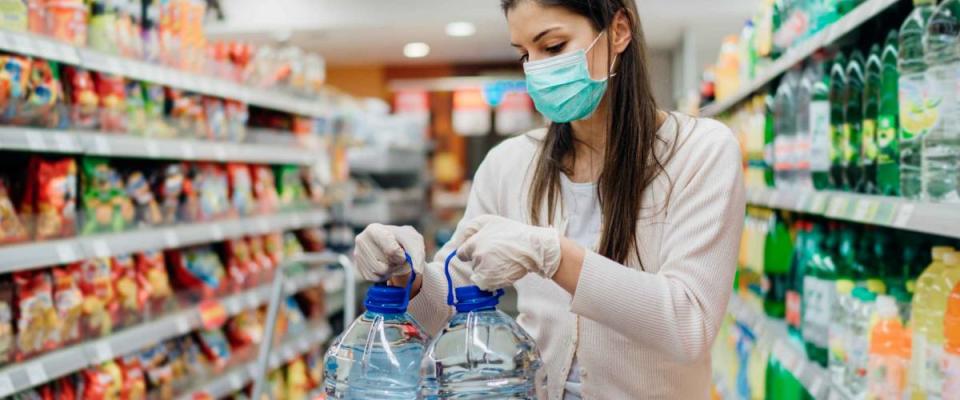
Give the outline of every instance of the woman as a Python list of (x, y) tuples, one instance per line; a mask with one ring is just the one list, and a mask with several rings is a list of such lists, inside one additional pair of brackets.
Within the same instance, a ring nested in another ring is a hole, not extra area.
[(708, 398), (711, 376), (709, 352), (730, 295), (745, 207), (739, 147), (731, 132), (718, 122), (659, 111), (650, 90), (642, 30), (634, 0), (502, 0), (513, 45), (520, 52), (530, 94), (538, 110), (554, 122), (547, 128), (508, 140), (491, 150), (477, 171), (465, 214), (452, 239), (425, 267), (423, 238), (412, 228), (372, 224), (357, 237), (355, 256), (360, 275), (367, 279), (405, 283), (404, 249), (411, 254), (419, 271), (409, 311), (431, 334), (440, 330), (452, 311), (444, 302), (447, 290), (441, 263), (445, 255), (458, 248), (457, 286), (473, 281), (486, 290), (511, 285), (518, 291), (518, 323), (536, 339), (547, 370), (549, 399)]

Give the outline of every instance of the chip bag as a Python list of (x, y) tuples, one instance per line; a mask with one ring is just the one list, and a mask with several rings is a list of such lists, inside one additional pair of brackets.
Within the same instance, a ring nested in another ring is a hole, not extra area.
[(38, 156), (33, 156), (28, 163), (28, 178), (21, 208), (21, 212), (31, 231), (38, 240), (62, 237), (71, 235), (75, 232), (76, 210), (75, 202), (77, 194), (76, 164), (72, 158), (66, 158), (49, 160)]
[(81, 270), (79, 265), (72, 264), (52, 269), (54, 301), (58, 316), (59, 328), (56, 336), (58, 341), (64, 344), (72, 344), (82, 339), (82, 330), (81, 319), (83, 315), (84, 296), (80, 288)]
[(172, 298), (173, 293), (168, 276), (163, 252), (157, 251), (145, 251), (136, 255), (137, 282), (138, 282), (140, 295), (151, 305), (149, 309), (166, 309), (165, 303)]
[(28, 238), (28, 232), (15, 208), (4, 180), (0, 179), (0, 244), (24, 241)]
[(211, 329), (198, 331), (196, 335), (201, 350), (206, 358), (216, 370), (222, 368), (227, 364), (231, 355), (230, 345), (223, 333), (220, 329)]
[(53, 288), (49, 272), (42, 270), (31, 270), (13, 272), (13, 279), (15, 287), (17, 332), (17, 358), (21, 360), (27, 357), (55, 348), (58, 344), (56, 340), (59, 327), (59, 322), (53, 298)]
[(126, 194), (132, 200), (134, 208), (134, 223), (139, 226), (151, 226), (163, 223), (163, 216), (161, 212), (160, 206), (155, 197), (145, 174), (140, 171), (135, 170), (128, 174), (126, 180)]
[(159, 198), (162, 221), (168, 224), (177, 222), (180, 213), (181, 203), (183, 200), (184, 189), (186, 178), (183, 164), (170, 164), (163, 168), (161, 174), (157, 178), (157, 191)]
[(111, 74), (96, 72), (93, 75), (95, 86), (99, 98), (100, 116), (100, 127), (102, 131), (116, 133), (127, 133), (127, 121), (126, 90), (123, 77)]
[(86, 334), (94, 337), (106, 335), (112, 332), (114, 323), (113, 319), (118, 305), (115, 294), (110, 258), (93, 258), (78, 262), (81, 272), (80, 287), (84, 297), (83, 309)]
[(267, 214), (271, 214), (275, 212), (279, 205), (279, 196), (277, 191), (276, 182), (273, 171), (269, 166), (256, 166), (252, 167), (253, 173), (253, 189), (260, 213)]
[(119, 173), (103, 158), (88, 157), (83, 160), (84, 182), (84, 189), (83, 200), (85, 219), (83, 234), (102, 232), (117, 232), (122, 230), (133, 223), (135, 212), (133, 203), (127, 193)]
[(253, 194), (253, 184), (249, 167), (245, 165), (232, 163), (227, 165), (227, 169), (229, 177), (231, 205), (238, 215), (249, 215), (254, 213), (255, 209), (255, 204)]
[(99, 123), (99, 114), (100, 98), (92, 77), (89, 71), (73, 66), (65, 66), (63, 69), (69, 109), (70, 121), (74, 128), (83, 129), (95, 129)]
[(139, 287), (137, 282), (136, 267), (133, 257), (129, 255), (122, 255), (111, 258), (111, 270), (113, 281), (115, 297), (118, 304), (116, 308), (117, 313), (113, 321), (120, 321), (121, 326), (129, 326), (139, 321), (142, 314), (142, 311), (145, 300), (139, 293)]

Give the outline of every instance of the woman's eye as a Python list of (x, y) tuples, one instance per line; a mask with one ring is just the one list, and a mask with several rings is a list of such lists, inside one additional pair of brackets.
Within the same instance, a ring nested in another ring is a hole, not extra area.
[(558, 54), (563, 51), (564, 48), (566, 44), (565, 42), (556, 45), (550, 46), (545, 49), (547, 53), (554, 54)]

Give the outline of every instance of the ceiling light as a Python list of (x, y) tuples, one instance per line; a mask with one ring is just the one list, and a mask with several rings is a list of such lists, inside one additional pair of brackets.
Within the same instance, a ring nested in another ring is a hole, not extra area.
[(445, 31), (448, 36), (459, 37), (465, 37), (474, 35), (476, 32), (476, 28), (474, 24), (467, 22), (459, 21), (461, 22), (452, 22), (446, 25)]
[(405, 45), (403, 49), (404, 55), (409, 58), (420, 58), (424, 57), (428, 55), (430, 51), (430, 47), (426, 43), (420, 42), (412, 42)]

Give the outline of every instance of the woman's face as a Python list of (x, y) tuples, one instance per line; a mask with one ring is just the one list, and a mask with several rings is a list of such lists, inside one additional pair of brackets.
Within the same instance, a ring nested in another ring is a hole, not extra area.
[[(588, 48), (600, 34), (592, 25), (589, 20), (562, 7), (543, 6), (536, 0), (525, 0), (520, 2), (506, 13), (511, 39), (511, 44), (519, 52), (521, 62), (544, 60), (562, 54)], [(608, 74), (608, 44), (607, 32), (605, 32), (587, 53), (590, 74), (592, 78), (598, 80), (605, 79)]]

